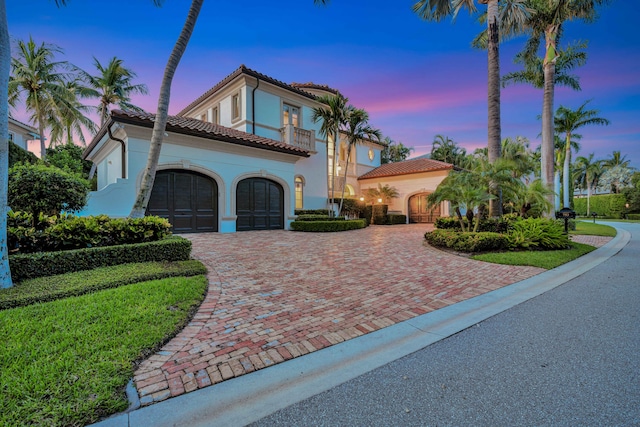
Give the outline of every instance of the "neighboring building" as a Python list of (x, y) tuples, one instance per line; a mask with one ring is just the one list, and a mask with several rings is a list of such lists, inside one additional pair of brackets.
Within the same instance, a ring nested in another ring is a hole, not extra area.
[[(317, 99), (321, 95), (335, 95), (337, 90), (311, 83), (285, 83), (250, 69), (243, 65), (187, 106), (176, 116), (169, 117), (148, 213), (169, 218), (176, 232), (218, 231), (229, 232), (248, 230), (289, 228), (295, 209), (326, 209), (328, 193), (332, 181), (328, 179), (334, 144), (320, 135), (320, 124), (312, 121), (312, 109), (325, 106)], [(105, 213), (114, 216), (127, 216), (134, 202), (147, 161), (154, 114), (115, 111), (84, 152), (84, 157), (97, 165), (98, 191), (91, 194), (85, 215)], [(357, 197), (360, 193), (359, 179), (378, 169), (383, 145), (366, 139), (352, 149), (348, 170), (344, 197)], [(342, 177), (347, 160), (346, 141), (341, 139), (336, 152), (338, 173), (334, 185), (334, 196), (342, 195)], [(432, 192), (446, 173), (443, 165), (420, 188)], [(370, 178), (367, 183), (376, 184), (376, 178)], [(398, 205), (398, 211), (408, 211)]]
[(9, 141), (13, 142), (20, 147), (28, 151), (28, 141), (39, 139), (39, 135), (37, 129), (31, 126), (9, 117), (8, 124), (8, 137)]

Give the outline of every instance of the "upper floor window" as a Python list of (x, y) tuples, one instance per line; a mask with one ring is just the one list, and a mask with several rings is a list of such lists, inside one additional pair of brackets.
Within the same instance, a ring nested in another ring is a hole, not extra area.
[(241, 104), (240, 93), (237, 93), (232, 96), (232, 120), (236, 120), (240, 119), (241, 115)]
[(214, 124), (219, 124), (219, 112), (218, 107), (214, 107), (213, 109), (212, 107), (212, 118), (211, 122)]
[(283, 104), (283, 125), (291, 124), (295, 127), (299, 127), (299, 108), (288, 104)]
[(8, 135), (8, 140), (12, 142), (14, 141), (14, 134), (11, 132), (9, 132)]

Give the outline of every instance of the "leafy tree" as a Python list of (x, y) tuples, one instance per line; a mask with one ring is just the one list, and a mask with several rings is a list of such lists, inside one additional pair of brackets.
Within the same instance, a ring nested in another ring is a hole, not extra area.
[(48, 214), (58, 214), (63, 211), (74, 212), (81, 210), (86, 204), (89, 189), (87, 182), (76, 175), (62, 170), (56, 167), (39, 164), (34, 165), (24, 164), (18, 164), (9, 171), (8, 202), (12, 209), (16, 211), (25, 211), (31, 213), (35, 222), (41, 213)]
[[(499, 54), (499, 43), (501, 39), (522, 32), (528, 15), (528, 10), (522, 0), (479, 0), (480, 3), (487, 4), (487, 13), (481, 20), (486, 21), (487, 29), (485, 35), (480, 37), (486, 44), (488, 55), (488, 156), (490, 163), (501, 157), (500, 79)], [(420, 0), (414, 4), (413, 9), (421, 18), (430, 21), (439, 21), (450, 16), (455, 17), (464, 7), (473, 13), (477, 11), (474, 0)], [(491, 216), (501, 216), (501, 206), (499, 202), (491, 205)], [(495, 187), (494, 191), (499, 195), (499, 190)]]
[(463, 148), (458, 146), (455, 141), (447, 136), (439, 134), (434, 137), (430, 157), (434, 160), (438, 160), (447, 163), (453, 164), (461, 167), (465, 160), (466, 154), (466, 150)]
[(571, 159), (572, 137), (579, 128), (590, 125), (608, 125), (610, 122), (606, 119), (597, 116), (598, 110), (586, 110), (585, 108), (589, 101), (585, 101), (577, 110), (572, 110), (561, 105), (557, 110), (554, 121), (556, 132), (565, 135), (563, 175), (563, 199), (564, 207), (570, 207), (570, 177), (571, 173), (570, 169)]
[(40, 146), (41, 158), (46, 158), (46, 152), (44, 131), (50, 124), (52, 119), (60, 120), (60, 117), (54, 115), (60, 105), (72, 104), (71, 94), (66, 87), (68, 63), (64, 61), (54, 61), (54, 55), (63, 51), (56, 45), (42, 43), (38, 45), (31, 37), (28, 42), (18, 41), (16, 47), (16, 55), (11, 61), (11, 68), (12, 74), (8, 87), (10, 104), (15, 105), (20, 97), (24, 97), (25, 107), (31, 114), (30, 121), (35, 124), (38, 129), (40, 137)]
[(631, 186), (624, 188), (622, 191), (626, 198), (626, 201), (629, 205), (628, 212), (640, 212), (640, 172), (634, 172), (631, 178)]
[(92, 162), (82, 159), (83, 149), (77, 145), (66, 143), (68, 144), (61, 145), (51, 148), (47, 148), (47, 163), (51, 165), (75, 174), (87, 180), (92, 164)]
[(597, 188), (599, 180), (604, 171), (602, 160), (594, 160), (594, 155), (592, 152), (588, 157), (582, 156), (577, 157), (574, 166), (574, 180), (580, 188), (587, 190), (587, 215), (590, 215), (590, 199), (593, 189)]
[(62, 97), (55, 110), (50, 110), (47, 115), (47, 122), (51, 130), (49, 147), (61, 144), (73, 144), (76, 135), (82, 144), (86, 146), (86, 142), (83, 130), (84, 127), (92, 134), (97, 133), (97, 128), (94, 122), (86, 116), (92, 108), (82, 104), (78, 99), (85, 98), (91, 95), (91, 90), (85, 86), (77, 79), (73, 79), (65, 82), (65, 87), (68, 92), (67, 96)]
[(603, 165), (605, 170), (598, 182), (598, 186), (604, 190), (612, 193), (619, 194), (623, 189), (632, 185), (632, 181), (633, 171), (627, 167), (620, 165), (609, 167), (604, 160)]
[(106, 121), (110, 114), (109, 106), (115, 105), (124, 110), (143, 111), (142, 109), (132, 104), (131, 99), (131, 94), (141, 94), (145, 95), (149, 92), (146, 84), (135, 84), (131, 81), (136, 77), (136, 73), (123, 65), (123, 60), (113, 56), (106, 66), (100, 63), (98, 59), (94, 57), (94, 64), (98, 74), (92, 75), (84, 71), (79, 70), (81, 76), (93, 90), (92, 96), (99, 98), (100, 102), (97, 108), (100, 119), (101, 127)]
[(527, 6), (533, 11), (525, 24), (530, 36), (523, 54), (524, 63), (534, 64), (542, 39), (545, 44), (545, 53), (543, 59), (543, 100), (542, 123), (541, 172), (542, 182), (551, 188), (554, 176), (554, 134), (553, 109), (556, 78), (556, 65), (560, 56), (558, 45), (564, 24), (569, 21), (580, 20), (590, 23), (596, 19), (596, 7), (608, 3), (608, 0), (570, 1), (563, 0), (529, 0)]
[(131, 218), (140, 218), (144, 216), (148, 204), (155, 179), (161, 148), (168, 117), (168, 112), (171, 86), (172, 80), (180, 60), (186, 49), (187, 45), (195, 27), (196, 22), (204, 0), (192, 0), (190, 8), (184, 25), (171, 53), (165, 69), (160, 89), (157, 111), (154, 124), (147, 163), (143, 173), (142, 180), (134, 205), (130, 214)]
[[(312, 115), (312, 121), (316, 122), (321, 121), (320, 135), (326, 138), (327, 146), (328, 192), (328, 202), (333, 206), (337, 157), (337, 150), (339, 139), (340, 128), (346, 124), (348, 112), (348, 99), (339, 93), (334, 96), (322, 96), (317, 99), (328, 107), (314, 107)], [(328, 212), (334, 212), (331, 208)]]
[(381, 153), (381, 164), (384, 164), (398, 162), (406, 160), (410, 155), (414, 148), (405, 146), (402, 142), (394, 142), (390, 137), (385, 137), (384, 141), (385, 147)]
[(338, 215), (342, 215), (342, 210), (347, 177), (348, 168), (352, 150), (354, 146), (358, 144), (362, 140), (366, 138), (371, 139), (380, 140), (381, 134), (379, 130), (371, 127), (368, 123), (369, 116), (365, 110), (360, 109), (350, 106), (347, 110), (345, 121), (345, 130), (347, 138), (347, 158), (344, 173), (341, 198), (338, 211)]

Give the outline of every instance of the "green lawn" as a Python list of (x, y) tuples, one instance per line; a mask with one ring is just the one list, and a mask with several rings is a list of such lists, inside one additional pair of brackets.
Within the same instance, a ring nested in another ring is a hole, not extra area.
[(596, 249), (592, 246), (578, 243), (572, 243), (570, 249), (561, 250), (539, 251), (523, 251), (499, 252), (476, 255), (472, 256), (472, 259), (499, 264), (530, 266), (538, 267), (546, 269), (551, 269), (571, 261)]
[(613, 227), (606, 225), (597, 223), (581, 221), (576, 221), (576, 230), (570, 232), (570, 234), (583, 235), (592, 235), (603, 236), (616, 237), (616, 231)]
[(82, 426), (97, 421), (103, 417), (126, 409), (129, 405), (124, 392), (126, 384), (133, 377), (134, 364), (148, 355), (177, 333), (187, 322), (204, 298), (207, 286), (206, 276), (200, 275), (189, 277), (177, 277), (137, 283), (59, 300), (0, 311), (0, 394), (0, 425)]

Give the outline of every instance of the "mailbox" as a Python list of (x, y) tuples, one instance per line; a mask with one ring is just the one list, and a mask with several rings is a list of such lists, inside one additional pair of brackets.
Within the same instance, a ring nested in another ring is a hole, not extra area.
[(558, 211), (557, 211), (555, 215), (557, 219), (564, 219), (565, 225), (565, 233), (568, 234), (568, 223), (569, 219), (575, 219), (576, 217), (576, 212), (571, 209), (567, 207), (566, 207)]

